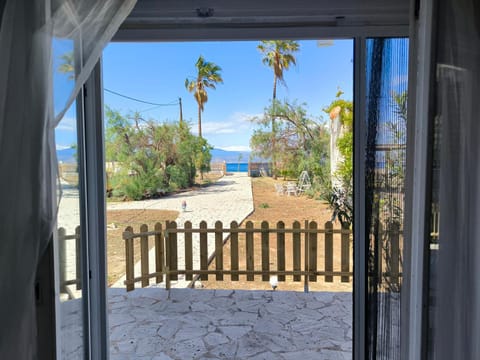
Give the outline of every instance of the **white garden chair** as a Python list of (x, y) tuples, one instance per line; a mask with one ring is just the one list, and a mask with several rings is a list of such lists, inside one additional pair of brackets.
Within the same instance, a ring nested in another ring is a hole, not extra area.
[(285, 193), (290, 196), (291, 195), (297, 196), (298, 194), (298, 188), (296, 184), (292, 182), (290, 182), (286, 184), (286, 188)]
[(276, 183), (274, 184), (275, 188), (275, 189), (277, 193), (277, 195), (282, 195), (284, 194), (284, 190), (285, 190), (283, 186), (283, 185)]

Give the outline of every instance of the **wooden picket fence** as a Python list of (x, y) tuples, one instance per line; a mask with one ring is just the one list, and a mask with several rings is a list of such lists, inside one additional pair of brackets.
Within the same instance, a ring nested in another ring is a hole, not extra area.
[[(66, 230), (63, 228), (58, 228), (58, 237), (60, 265), (59, 273), (60, 277), (60, 291), (63, 293), (68, 293), (67, 285), (76, 285), (76, 290), (81, 290), (81, 237), (80, 226), (77, 226), (75, 230), (75, 234), (69, 235), (66, 234)], [(68, 260), (67, 249), (67, 242), (71, 241), (75, 241), (74, 247), (75, 251), (75, 277), (71, 278), (72, 276), (68, 274), (67, 269)]]
[[(349, 282), (353, 275), (351, 260), (351, 230), (347, 228), (334, 229), (333, 222), (326, 222), (323, 228), (319, 228), (317, 222), (307, 220), (302, 228), (299, 221), (294, 222), (291, 228), (286, 228), (282, 220), (272, 227), (265, 220), (257, 229), (251, 221), (246, 222), (244, 227), (240, 227), (237, 222), (233, 222), (225, 229), (221, 221), (216, 221), (214, 228), (208, 228), (206, 222), (202, 221), (197, 229), (192, 228), (191, 222), (185, 222), (184, 228), (178, 228), (176, 222), (168, 222), (164, 225), (157, 223), (153, 230), (149, 230), (147, 225), (141, 225), (140, 232), (135, 233), (132, 227), (128, 226), (123, 234), (126, 250), (126, 277), (125, 284), (128, 291), (134, 290), (136, 282), (141, 282), (142, 287), (149, 286), (152, 277), (156, 283), (166, 282), (165, 287), (169, 289), (172, 281), (178, 280), (179, 275), (185, 275), (186, 280), (191, 281), (195, 279), (208, 280), (208, 275), (215, 275), (215, 281), (224, 281), (227, 274), (231, 281), (239, 281), (239, 276), (245, 276), (247, 281), (254, 281), (256, 276), (261, 276), (261, 281), (269, 281), (271, 275), (278, 275), (278, 281), (286, 281), (286, 276), (290, 276), (296, 282), (300, 282), (302, 277), (307, 291), (309, 282), (316, 282), (320, 275), (325, 282), (333, 282), (334, 277), (340, 277), (341, 282)], [(134, 273), (134, 242), (137, 238), (140, 242), (141, 274), (136, 277)], [(149, 242), (151, 238), (154, 242), (155, 260), (155, 272), (149, 272)], [(215, 247), (213, 255), (208, 254), (208, 234), (213, 234)], [(340, 259), (336, 259), (340, 266), (334, 269), (334, 243), (340, 247)], [(241, 268), (239, 262), (239, 243), (245, 250), (245, 263)], [(193, 234), (198, 234), (199, 251), (196, 255), (193, 251)], [(185, 268), (179, 269), (178, 251), (184, 251)], [(277, 242), (272, 248), (276, 248), (276, 259), (270, 259), (271, 241)], [(292, 259), (286, 259), (286, 241), (292, 248)], [(224, 254), (225, 238), (230, 241), (230, 254)], [(230, 259), (229, 269), (224, 268), (224, 255), (229, 255)], [(255, 266), (255, 254), (261, 254), (260, 266)], [(194, 267), (194, 256), (199, 257), (198, 266)], [(184, 234), (184, 241), (179, 243), (178, 234)], [(276, 269), (271, 268), (271, 260), (276, 260)], [(319, 245), (322, 245), (323, 254), (319, 254)], [(323, 258), (323, 265), (318, 262)], [(287, 267), (287, 260), (291, 266)]]

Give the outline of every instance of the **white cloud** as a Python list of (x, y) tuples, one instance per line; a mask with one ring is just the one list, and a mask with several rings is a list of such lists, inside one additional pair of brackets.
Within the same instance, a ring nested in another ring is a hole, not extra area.
[(72, 147), (71, 145), (66, 145), (56, 144), (56, 150), (61, 150), (68, 149)]
[(76, 118), (70, 117), (64, 117), (60, 122), (56, 128), (56, 130), (71, 131), (73, 131), (72, 132), (76, 130)]
[(252, 124), (250, 119), (254, 117), (262, 116), (264, 114), (249, 114), (237, 112), (229, 116), (229, 118), (224, 121), (218, 122), (206, 122), (202, 123), (202, 133), (207, 134), (227, 134), (244, 133), (252, 129)]
[(223, 146), (219, 147), (219, 149), (227, 151), (244, 151), (248, 152), (252, 150), (250, 148), (249, 146), (239, 145), (236, 146), (234, 145), (230, 146)]

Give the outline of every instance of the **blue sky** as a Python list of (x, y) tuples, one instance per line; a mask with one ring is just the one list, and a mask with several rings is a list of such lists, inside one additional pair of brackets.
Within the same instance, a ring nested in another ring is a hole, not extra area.
[[(195, 76), (195, 63), (199, 55), (221, 67), (224, 84), (218, 85), (217, 90), (209, 90), (209, 98), (202, 116), (202, 126), (203, 136), (215, 147), (230, 150), (246, 150), (249, 146), (249, 142), (254, 126), (248, 119), (262, 114), (272, 97), (273, 71), (262, 63), (261, 55), (257, 49), (258, 41), (244, 42), (124, 43), (110, 43), (103, 52), (103, 83), (105, 88), (132, 97), (155, 103), (171, 103), (182, 97), (184, 119), (191, 123), (193, 133), (197, 133), (197, 105), (192, 94), (185, 89), (184, 84), (186, 76)], [(321, 110), (334, 99), (339, 86), (344, 92), (343, 98), (351, 100), (353, 87), (353, 40), (335, 40), (332, 46), (319, 47), (316, 41), (300, 41), (300, 51), (296, 54), (297, 65), (285, 73), (286, 88), (280, 84), (277, 90), (277, 98), (281, 100), (286, 99), (307, 104), (307, 113), (319, 121), (329, 117)], [(136, 102), (105, 92), (103, 103), (125, 115), (131, 112), (140, 111), (145, 118), (163, 121), (178, 121), (179, 111), (178, 105), (153, 108), (153, 106)], [(74, 113), (69, 110), (56, 132), (58, 148), (67, 146), (76, 141), (72, 128)], [(59, 75), (56, 82), (65, 83), (65, 75)]]

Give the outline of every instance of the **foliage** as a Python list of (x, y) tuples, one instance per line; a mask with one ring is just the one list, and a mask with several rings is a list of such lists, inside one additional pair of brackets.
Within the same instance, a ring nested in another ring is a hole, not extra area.
[(298, 51), (300, 47), (298, 42), (290, 40), (270, 40), (266, 41), (262, 41), (256, 48), (263, 54), (262, 62), (273, 70), (274, 74), (274, 83), (272, 100), (276, 100), (276, 91), (277, 81), (286, 86), (284, 78), (284, 71), (289, 69), (291, 64), (296, 65), (296, 61), (294, 53)]
[[(306, 114), (305, 106), (294, 103), (274, 101), (264, 112), (263, 117), (251, 119), (258, 125), (251, 138), (250, 145), (254, 154), (264, 158), (275, 159), (275, 166), (284, 177), (296, 178), (304, 170), (309, 171), (311, 177), (324, 178), (328, 172), (329, 160), (329, 134), (323, 123), (314, 120)], [(276, 118), (277, 125), (275, 135), (269, 130), (269, 122), (272, 117)], [(276, 146), (272, 147), (272, 139), (274, 139)]]
[(68, 52), (61, 55), (59, 59), (63, 62), (59, 65), (58, 70), (59, 72), (68, 75), (68, 80), (73, 80), (75, 76), (74, 63), (74, 57), (73, 50), (72, 52)]
[(339, 181), (339, 186), (332, 186), (322, 194), (322, 198), (328, 202), (332, 212), (332, 221), (338, 218), (342, 226), (350, 226), (353, 220), (353, 131), (353, 102), (348, 100), (342, 99), (343, 92), (339, 90), (334, 101), (327, 107), (322, 110), (329, 115), (333, 121), (337, 116), (342, 127), (341, 135), (337, 138), (336, 146), (343, 160), (336, 166), (336, 171), (334, 175)]
[(202, 137), (201, 120), (201, 114), (204, 110), (204, 106), (208, 99), (207, 88), (216, 89), (216, 84), (223, 83), (223, 80), (220, 73), (222, 68), (212, 62), (205, 61), (204, 57), (200, 55), (195, 65), (197, 70), (197, 74), (195, 78), (187, 78), (185, 81), (185, 87), (189, 92), (193, 92), (194, 97), (198, 105), (198, 121), (199, 137)]
[(353, 208), (352, 193), (351, 189), (336, 188), (334, 187), (330, 192), (326, 194), (325, 199), (328, 203), (330, 207), (333, 211), (331, 221), (334, 221), (338, 218), (343, 227), (350, 227), (353, 221)]
[(207, 170), (210, 162), (210, 147), (204, 139), (192, 135), (186, 123), (177, 124), (157, 123), (152, 120), (145, 120), (137, 113), (127, 117), (123, 116), (117, 111), (107, 108), (106, 113), (107, 122), (106, 133), (106, 160), (117, 165), (110, 177), (109, 182), (116, 195), (122, 195), (135, 200), (157, 196), (162, 193), (187, 187), (193, 185), (197, 170)]
[[(389, 140), (395, 147), (386, 152), (385, 159), (385, 170), (378, 176), (381, 187), (387, 189), (393, 189), (398, 193), (403, 193), (405, 181), (406, 136), (407, 116), (407, 91), (399, 94), (393, 92), (392, 98), (395, 116), (395, 121), (389, 121), (386, 124), (390, 139)], [(382, 209), (385, 222), (387, 226), (400, 225), (403, 221), (403, 209), (398, 198), (391, 196), (386, 196), (380, 203), (380, 208)]]

